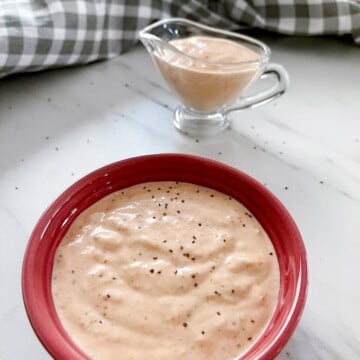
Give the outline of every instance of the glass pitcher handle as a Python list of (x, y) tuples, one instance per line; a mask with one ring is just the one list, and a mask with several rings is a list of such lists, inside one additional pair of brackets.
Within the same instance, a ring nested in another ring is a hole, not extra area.
[(288, 87), (289, 83), (289, 77), (287, 72), (284, 67), (278, 64), (268, 64), (263, 72), (260, 77), (260, 79), (264, 79), (272, 76), (276, 76), (276, 83), (268, 89), (265, 90), (257, 94), (246, 97), (241, 97), (236, 101), (235, 106), (225, 110), (225, 113), (241, 110), (249, 108), (253, 108), (267, 103), (275, 99), (284, 94)]

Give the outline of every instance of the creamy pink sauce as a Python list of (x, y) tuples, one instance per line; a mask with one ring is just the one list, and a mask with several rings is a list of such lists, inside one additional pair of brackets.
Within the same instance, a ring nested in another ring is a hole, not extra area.
[(52, 287), (53, 299), (58, 316), (64, 328), (77, 345), (93, 359), (108, 359), (141, 360), (145, 359), (230, 360), (244, 352), (262, 333), (272, 314), (278, 297), (280, 276), (277, 258), (271, 241), (259, 223), (245, 207), (233, 198), (208, 188), (181, 182), (155, 182), (136, 185), (109, 195), (86, 210), (76, 219), (56, 251), (53, 270)]
[(254, 80), (260, 69), (258, 61), (260, 56), (253, 50), (233, 41), (220, 38), (201, 36), (193, 36), (188, 38), (173, 40), (169, 42), (182, 53), (170, 50), (164, 47), (161, 52), (155, 52), (153, 58), (164, 78), (172, 89), (183, 101), (185, 105), (197, 111), (204, 112), (210, 112), (218, 110), (235, 100), (248, 85)]

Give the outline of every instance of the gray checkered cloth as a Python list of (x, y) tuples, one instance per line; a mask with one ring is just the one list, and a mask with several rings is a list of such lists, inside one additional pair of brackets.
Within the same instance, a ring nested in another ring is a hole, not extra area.
[(233, 30), (241, 28), (258, 28), (289, 35), (320, 35), (324, 34), (341, 35), (351, 35), (355, 43), (360, 44), (360, 1), (356, 0), (179, 0), (15, 0), (7, 1), (0, 0), (0, 77), (21, 72), (38, 71), (50, 68), (81, 64), (114, 57), (129, 49), (137, 40), (137, 32), (154, 20), (171, 17), (183, 17), (209, 25)]

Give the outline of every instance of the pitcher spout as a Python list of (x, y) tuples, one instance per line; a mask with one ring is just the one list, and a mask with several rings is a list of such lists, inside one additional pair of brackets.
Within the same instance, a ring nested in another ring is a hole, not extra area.
[(138, 38), (142, 43), (148, 52), (150, 53), (154, 51), (155, 51), (157, 42), (161, 40), (155, 36), (148, 32), (144, 30), (141, 30), (138, 34)]

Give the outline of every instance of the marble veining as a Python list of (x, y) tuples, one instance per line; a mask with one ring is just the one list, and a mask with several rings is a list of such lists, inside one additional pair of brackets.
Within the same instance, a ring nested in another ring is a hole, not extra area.
[(50, 358), (34, 334), (27, 319), (21, 297), (21, 265), (28, 238), (37, 220), (49, 204), (71, 184), (94, 169), (114, 161), (142, 154), (173, 152), (196, 154), (219, 160), (243, 170), (263, 184), (278, 197), (291, 213), (303, 236), (308, 253), (310, 282), (307, 304), (297, 329), (277, 360), (355, 360), (360, 358), (360, 292), (357, 277), (360, 273), (360, 126), (359, 115), (360, 73), (359, 68), (360, 48), (339, 39), (319, 38), (263, 37), (272, 49), (272, 60), (283, 64), (289, 71), (291, 83), (288, 92), (274, 103), (232, 115), (232, 128), (212, 138), (189, 138), (176, 131), (172, 123), (173, 110), (178, 106), (178, 101), (164, 83), (145, 50), (140, 46), (113, 60), (86, 66), (2, 79), (0, 83), (0, 297), (0, 360), (46, 360)]
[[(258, 125), (263, 129), (266, 128), (266, 138), (272, 140), (263, 140), (264, 135), (262, 136), (256, 133), (253, 125), (248, 130), (241, 127), (240, 131), (244, 134), (262, 149), (268, 151), (280, 161), (297, 170), (307, 172), (310, 176), (314, 176), (327, 185), (333, 187), (344, 195), (355, 201), (360, 205), (360, 163), (356, 162), (349, 158), (320, 144), (309, 141), (305, 135), (301, 134), (285, 125), (278, 126), (276, 122), (267, 119)], [(276, 135), (279, 129), (287, 140), (286, 144)], [(238, 128), (236, 123), (233, 128)], [(275, 129), (270, 128), (275, 126)]]

